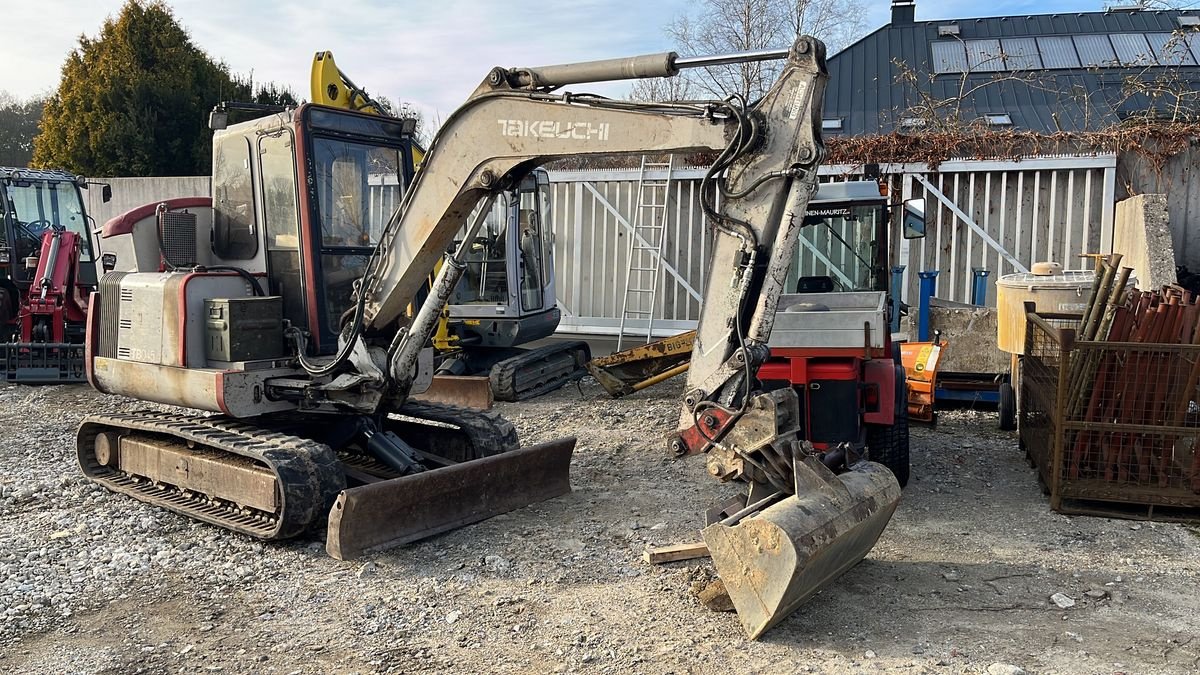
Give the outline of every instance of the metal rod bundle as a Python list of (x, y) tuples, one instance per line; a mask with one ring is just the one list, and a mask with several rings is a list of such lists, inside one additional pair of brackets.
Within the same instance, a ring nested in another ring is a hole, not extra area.
[(1111, 482), (1183, 487), (1182, 483), (1200, 493), (1200, 457), (1194, 442), (1197, 434), (1183, 435), (1181, 427), (1192, 427), (1188, 420), (1198, 398), (1196, 391), (1200, 381), (1200, 348), (1200, 319), (1200, 300), (1178, 286), (1145, 293), (1126, 288), (1131, 269), (1117, 269), (1121, 258), (1115, 255), (1099, 262), (1092, 299), (1081, 321), (1066, 369), (1067, 388), (1060, 407), (1061, 422), (1084, 425), (1067, 432), (1065, 474), (1067, 480), (1096, 479)]

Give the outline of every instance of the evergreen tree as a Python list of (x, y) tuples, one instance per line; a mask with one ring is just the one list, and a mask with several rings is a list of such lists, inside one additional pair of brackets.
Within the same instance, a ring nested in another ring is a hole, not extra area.
[(224, 64), (216, 62), (194, 44), (168, 7), (159, 0), (128, 0), (117, 17), (106, 19), (97, 38), (82, 36), (64, 65), (58, 90), (46, 101), (40, 132), (35, 140), (33, 162), (35, 166), (61, 168), (86, 175), (123, 176), (204, 175), (211, 172), (211, 132), (207, 126), (208, 112), (222, 100), (258, 100), (262, 102), (296, 102), (290, 92), (270, 84), (252, 97), (249, 83), (236, 81)]

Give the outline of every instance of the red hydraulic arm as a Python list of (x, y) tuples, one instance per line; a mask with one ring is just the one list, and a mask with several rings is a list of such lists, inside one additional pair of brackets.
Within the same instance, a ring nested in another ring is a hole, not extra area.
[(21, 311), (21, 341), (26, 342), (65, 342), (65, 323), (83, 323), (86, 319), (87, 299), (75, 282), (78, 277), (81, 241), (78, 234), (59, 227), (51, 227), (43, 233), (41, 249), (33, 285), (29, 289), (26, 305)]

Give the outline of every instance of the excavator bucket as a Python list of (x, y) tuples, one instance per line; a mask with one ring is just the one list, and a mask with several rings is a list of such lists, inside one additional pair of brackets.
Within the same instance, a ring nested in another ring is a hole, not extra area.
[(328, 518), (327, 552), (336, 559), (349, 560), (370, 552), (406, 544), (565, 494), (570, 492), (569, 465), (577, 439), (568, 437), (479, 459), (443, 467), (409, 476), (380, 481), (346, 489), (339, 494)]
[(749, 638), (756, 639), (824, 587), (862, 560), (876, 543), (898, 505), (902, 489), (888, 469), (873, 462), (860, 462), (844, 474), (836, 475), (812, 456), (795, 463), (797, 493), (732, 526), (718, 523), (706, 527), (702, 533), (715, 565)]
[(694, 330), (590, 360), (586, 365), (588, 371), (612, 397), (618, 398), (641, 390), (687, 371), (696, 334)]

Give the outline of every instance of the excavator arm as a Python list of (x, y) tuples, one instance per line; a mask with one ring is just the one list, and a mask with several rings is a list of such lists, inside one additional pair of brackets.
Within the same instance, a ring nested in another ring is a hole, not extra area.
[[(402, 400), (415, 377), (417, 358), (462, 270), (455, 256), (443, 268), (429, 298), (410, 324), (404, 311), (477, 204), (509, 186), (534, 167), (564, 157), (666, 153), (709, 153), (717, 157), (703, 184), (702, 204), (715, 228), (712, 261), (681, 428), (694, 427), (693, 412), (705, 402), (726, 407), (745, 400), (745, 385), (767, 353), (765, 344), (788, 265), (796, 246), (805, 206), (816, 185), (816, 170), (823, 153), (819, 132), (821, 99), (826, 78), (822, 43), (803, 37), (789, 51), (780, 78), (763, 98), (750, 106), (738, 100), (649, 104), (549, 92), (553, 88), (576, 81), (675, 74), (681, 61), (672, 54), (526, 70), (494, 69), (466, 103), (445, 122), (402, 205), (386, 229), (372, 267), (360, 288), (362, 331), (398, 335), (388, 356), (394, 393)], [(709, 442), (702, 436), (686, 433), (679, 451), (698, 452)]]

